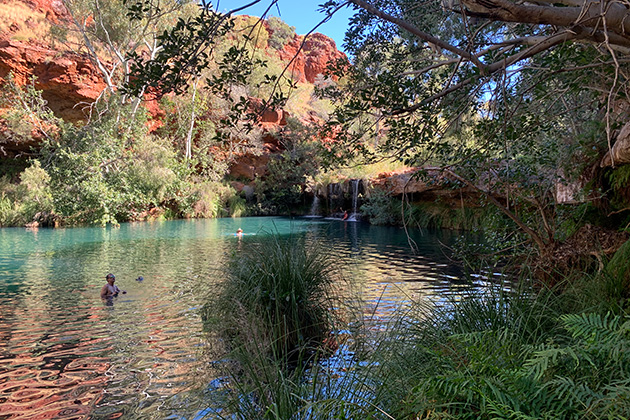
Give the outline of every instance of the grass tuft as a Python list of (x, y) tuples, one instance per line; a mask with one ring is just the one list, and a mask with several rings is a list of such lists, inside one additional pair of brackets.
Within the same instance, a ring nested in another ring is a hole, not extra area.
[(243, 243), (242, 248), (231, 256), (225, 266), (225, 278), (204, 310), (207, 325), (220, 331), (223, 336), (228, 337), (232, 349), (246, 349), (254, 345), (256, 350), (265, 349), (266, 356), (290, 365), (320, 350), (335, 325), (329, 308), (335, 307), (331, 292), (341, 277), (332, 257), (316, 245), (306, 246), (305, 239), (292, 236), (284, 238), (279, 235), (273, 235), (262, 243)]

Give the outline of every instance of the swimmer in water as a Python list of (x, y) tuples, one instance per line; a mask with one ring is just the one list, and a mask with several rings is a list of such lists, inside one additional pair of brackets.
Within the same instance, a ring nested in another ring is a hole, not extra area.
[(126, 291), (120, 289), (114, 284), (115, 280), (115, 276), (109, 272), (106, 277), (107, 284), (102, 287), (101, 292), (101, 299), (110, 299), (118, 296), (118, 294), (122, 292), (125, 295)]

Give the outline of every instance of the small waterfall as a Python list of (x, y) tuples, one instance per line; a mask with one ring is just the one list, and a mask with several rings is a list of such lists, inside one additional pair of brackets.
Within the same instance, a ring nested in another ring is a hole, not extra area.
[(308, 216), (319, 216), (320, 203), (320, 199), (318, 195), (314, 193), (313, 201), (311, 206), (310, 211)]
[(359, 216), (358, 211), (358, 204), (359, 188), (360, 180), (356, 179), (351, 179), (350, 183), (352, 191), (352, 212), (347, 220), (350, 221), (357, 221)]
[(359, 184), (359, 180), (351, 180), (352, 192), (352, 198), (353, 214), (359, 213), (358, 212), (358, 202)]

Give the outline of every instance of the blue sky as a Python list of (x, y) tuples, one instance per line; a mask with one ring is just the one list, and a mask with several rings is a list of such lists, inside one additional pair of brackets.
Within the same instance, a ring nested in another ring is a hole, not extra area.
[[(301, 35), (307, 33), (325, 17), (322, 13), (318, 12), (319, 5), (324, 3), (327, 0), (278, 0), (277, 7), (275, 6), (269, 11), (268, 16), (278, 16), (288, 24), (295, 27), (297, 33)], [(324, 34), (335, 40), (338, 49), (343, 51), (342, 47), (344, 35), (348, 25), (348, 19), (352, 14), (352, 10), (348, 8), (344, 8), (338, 12), (327, 22), (319, 27), (316, 31)], [(219, 11), (225, 12), (244, 5), (252, 1), (242, 0), (215, 0), (213, 3)], [(269, 0), (262, 0), (257, 4), (239, 13), (255, 16), (259, 16), (265, 11), (269, 4)]]

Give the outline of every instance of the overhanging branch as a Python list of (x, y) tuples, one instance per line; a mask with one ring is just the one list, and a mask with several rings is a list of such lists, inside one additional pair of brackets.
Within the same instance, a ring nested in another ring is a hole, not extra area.
[(433, 44), (443, 49), (451, 52), (473, 63), (479, 68), (482, 73), (485, 71), (485, 65), (473, 54), (452, 45), (440, 39), (422, 31), (408, 22), (390, 15), (380, 10), (374, 6), (362, 0), (350, 0), (348, 1), (372, 14), (396, 25), (421, 39), (426, 42)]

